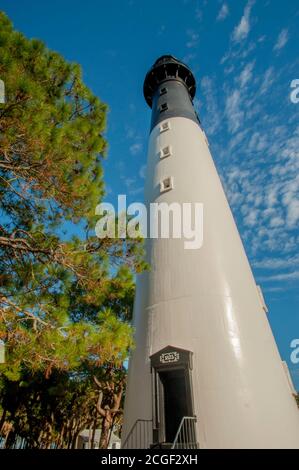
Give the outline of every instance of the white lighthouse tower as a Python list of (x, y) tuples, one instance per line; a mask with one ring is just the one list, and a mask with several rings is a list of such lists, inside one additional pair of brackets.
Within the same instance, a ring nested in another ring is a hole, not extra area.
[(235, 223), (210, 152), (207, 140), (192, 104), (195, 93), (195, 79), (189, 68), (172, 56), (163, 56), (157, 60), (146, 76), (144, 86), (145, 100), (152, 109), (152, 120), (149, 140), (145, 196), (146, 203), (203, 203), (203, 246), (199, 249), (185, 249), (184, 239), (148, 238), (146, 242), (147, 258), (151, 269), (138, 277), (134, 312), (135, 340), (136, 346), (130, 359), (128, 385), (126, 394), (122, 443), (124, 448), (172, 447), (179, 448), (299, 448), (299, 413), (267, 317), (267, 309), (255, 281)]

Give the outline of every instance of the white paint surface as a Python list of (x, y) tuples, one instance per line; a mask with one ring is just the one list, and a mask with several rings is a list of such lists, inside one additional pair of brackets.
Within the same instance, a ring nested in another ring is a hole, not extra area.
[[(281, 360), (244, 249), (203, 132), (197, 124), (189, 119), (177, 117), (169, 120), (171, 125), (168, 131), (160, 133), (159, 124), (152, 130), (149, 142), (145, 197), (146, 202), (199, 202), (204, 204), (204, 235), (203, 246), (198, 250), (185, 250), (183, 239), (147, 239), (147, 257), (152, 270), (139, 276), (134, 311), (134, 323), (136, 330), (136, 348), (130, 361), (128, 385), (126, 396), (123, 436), (123, 442), (137, 419), (152, 419), (152, 391), (149, 356), (169, 345), (193, 351), (192, 379), (198, 439), (201, 448), (299, 448), (299, 413), (287, 382)], [(174, 189), (163, 194), (159, 192), (160, 180), (167, 176), (172, 176), (174, 180)], [(171, 144), (172, 156), (160, 160), (160, 149)]]

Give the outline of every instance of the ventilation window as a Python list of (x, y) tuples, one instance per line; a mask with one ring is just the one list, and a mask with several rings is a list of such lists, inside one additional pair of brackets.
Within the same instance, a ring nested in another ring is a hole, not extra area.
[(172, 151), (171, 146), (168, 146), (164, 147), (164, 148), (160, 150), (160, 158), (164, 158), (168, 157), (172, 155)]
[(173, 177), (166, 177), (168, 178), (164, 178), (160, 183), (160, 193), (162, 193), (170, 190), (173, 189)]
[(168, 88), (164, 87), (160, 89), (160, 96), (166, 94), (167, 93), (167, 89)]
[(171, 128), (170, 123), (171, 122), (167, 121), (163, 123), (160, 126), (160, 131), (161, 133), (170, 129)]
[(160, 108), (160, 113), (164, 111), (168, 110), (168, 106), (167, 103), (163, 103), (162, 105), (161, 103), (159, 110)]

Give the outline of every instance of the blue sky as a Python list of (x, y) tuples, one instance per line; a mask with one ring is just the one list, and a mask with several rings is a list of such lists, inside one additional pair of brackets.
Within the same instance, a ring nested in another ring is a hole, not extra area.
[(16, 28), (28, 36), (42, 39), (48, 47), (62, 53), (66, 59), (81, 63), (85, 82), (109, 107), (107, 136), (109, 143), (108, 159), (105, 163), (105, 178), (107, 186), (107, 201), (114, 202), (118, 194), (126, 193), (129, 201), (142, 201), (147, 138), (149, 129), (150, 111), (143, 98), (142, 87), (145, 74), (157, 57), (168, 52), (187, 62), (195, 74), (198, 86), (195, 104), (210, 143), (211, 151), (224, 185), (257, 281), (262, 287), (269, 311), (269, 319), (283, 359), (287, 360), (297, 389), (299, 389), (299, 365), (290, 363), (290, 342), (299, 336), (299, 256), (298, 251), (299, 191), (299, 104), (290, 102), (291, 81), (299, 77), (298, 45), (299, 41), (299, 2), (292, 0), (225, 1), (221, 0), (150, 0), (83, 0), (0, 0), (0, 8), (8, 14)]

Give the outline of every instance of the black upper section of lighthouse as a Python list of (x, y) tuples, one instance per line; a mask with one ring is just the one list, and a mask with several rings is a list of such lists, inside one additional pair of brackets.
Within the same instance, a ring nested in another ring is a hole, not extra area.
[(145, 99), (147, 103), (152, 109), (152, 115), (151, 130), (160, 122), (171, 117), (186, 117), (198, 123), (199, 121), (192, 102), (196, 91), (196, 84), (195, 79), (190, 69), (186, 65), (170, 55), (165, 55), (156, 60), (156, 61), (147, 74), (145, 78), (143, 90)]

